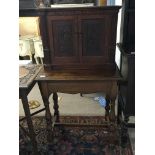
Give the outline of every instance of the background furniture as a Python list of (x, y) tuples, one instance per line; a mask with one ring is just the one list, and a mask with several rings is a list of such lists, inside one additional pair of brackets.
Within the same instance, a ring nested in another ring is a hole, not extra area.
[(28, 59), (37, 64), (43, 64), (44, 53), (43, 52), (43, 47), (41, 38), (39, 36), (35, 37), (37, 36), (32, 36), (27, 35), (20, 37), (19, 42), (19, 54), (20, 58), (26, 59), (25, 58), (27, 55), (28, 57)]
[(28, 17), (24, 18), (20, 17), (19, 20), (19, 50), (20, 48), (19, 53), (21, 59), (25, 59), (28, 55), (30, 57), (27, 59), (31, 59), (33, 63), (40, 64), (40, 63), (43, 64), (43, 60), (42, 60), (44, 56), (43, 51), (42, 41), (40, 35), (39, 22), (39, 18), (37, 17)]
[(33, 39), (34, 45), (35, 53), (34, 57), (37, 64), (43, 64), (43, 60), (44, 56), (43, 48), (42, 41), (40, 37), (36, 37)]
[(118, 123), (122, 122), (122, 143), (126, 144), (127, 140), (127, 136), (128, 138), (127, 131), (128, 127), (134, 127), (134, 124), (130, 124), (128, 123), (130, 115), (131, 116), (135, 116), (135, 0), (122, 0), (122, 9), (121, 24), (120, 39), (120, 43), (117, 44), (121, 54), (120, 71), (123, 77), (123, 82), (122, 80), (119, 84), (119, 89), (118, 108)]
[[(121, 62), (120, 71), (123, 77), (123, 82), (122, 80), (119, 84), (119, 117), (123, 114), (121, 114), (123, 111), (124, 116), (124, 120), (125, 120), (127, 124), (129, 120), (130, 115), (131, 116), (135, 116), (135, 54), (133, 53), (129, 53), (131, 54), (125, 53), (125, 52), (122, 47), (121, 47), (119, 43), (118, 46), (121, 52)], [(129, 123), (128, 125), (130, 125)]]
[(125, 53), (129, 53), (130, 54), (131, 52), (135, 52), (135, 0), (122, 0), (122, 8), (121, 23), (120, 36), (120, 40), (121, 48), (123, 48), (125, 52)]
[[(27, 97), (29, 93), (35, 84), (36, 82), (35, 83), (34, 79), (40, 70), (41, 70), (42, 66), (36, 65), (27, 65), (23, 66), (20, 67), (24, 68), (27, 72), (26, 73), (22, 72), (20, 73), (19, 86), (19, 97), (22, 101), (23, 107), (25, 113), (25, 117), (19, 120), (21, 121), (25, 119), (27, 120), (28, 127), (29, 131), (27, 132), (20, 124), (21, 129), (30, 137), (32, 143), (33, 151), (34, 155), (39, 155), (38, 148), (37, 149), (37, 144), (35, 136), (35, 132), (33, 127), (33, 123), (31, 117), (32, 116), (40, 112), (41, 112), (47, 108), (40, 109), (40, 110), (35, 112), (31, 114), (30, 111), (28, 102), (28, 98)], [(19, 71), (22, 71), (22, 69), (19, 69)]]
[(33, 56), (35, 52), (33, 41), (33, 36), (26, 35), (28, 36), (23, 36), (19, 38), (19, 55), (20, 57), (24, 57), (29, 56), (29, 59), (32, 60), (33, 58)]

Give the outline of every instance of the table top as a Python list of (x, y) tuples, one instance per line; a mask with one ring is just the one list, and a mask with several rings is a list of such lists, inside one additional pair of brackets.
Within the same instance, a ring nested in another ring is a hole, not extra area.
[(114, 72), (110, 71), (106, 71), (99, 69), (101, 70), (52, 70), (48, 71), (43, 68), (42, 68), (38, 75), (36, 76), (35, 80), (38, 81), (77, 81), (75, 82), (82, 81), (99, 81), (116, 80), (121, 80), (122, 78), (122, 77), (117, 67)]
[(19, 87), (20, 89), (24, 88), (28, 88), (34, 80), (37, 75), (42, 68), (43, 66), (41, 65), (30, 64), (26, 65), (20, 65), (19, 68), (20, 73), (19, 76)]

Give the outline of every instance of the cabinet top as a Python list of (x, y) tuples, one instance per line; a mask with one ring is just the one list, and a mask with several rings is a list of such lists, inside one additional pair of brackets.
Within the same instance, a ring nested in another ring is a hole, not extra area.
[(119, 71), (118, 67), (117, 66), (115, 71), (105, 70), (96, 69), (96, 70), (81, 69), (77, 70), (49, 70), (49, 71), (43, 68), (41, 70), (37, 76), (36, 76), (35, 80), (38, 81), (45, 81), (43, 80), (50, 81), (79, 81), (105, 81), (122, 80), (122, 77)]
[(37, 8), (33, 7), (35, 8), (19, 8), (20, 12), (22, 10), (28, 10), (43, 11), (49, 11), (64, 10), (97, 10), (95, 9), (104, 10), (118, 10), (122, 7), (118, 5), (112, 5), (114, 6), (108, 5), (110, 6), (92, 6), (86, 7), (88, 6), (84, 7), (75, 7), (77, 6), (73, 7), (51, 7)]
[(97, 11), (101, 12), (99, 11), (103, 12), (102, 11), (118, 12), (121, 7), (122, 6), (118, 6), (114, 5), (116, 6), (97, 6), (81, 7), (66, 7), (62, 8), (64, 7), (56, 8), (47, 7), (43, 8), (23, 8), (19, 9), (19, 16), (25, 16), (38, 15), (50, 12), (56, 12), (54, 13), (61, 12), (75, 12), (80, 13), (78, 12)]

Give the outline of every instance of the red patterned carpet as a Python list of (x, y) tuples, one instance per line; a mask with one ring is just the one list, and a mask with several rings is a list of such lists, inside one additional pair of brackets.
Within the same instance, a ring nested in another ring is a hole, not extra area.
[[(120, 130), (118, 127), (114, 127), (106, 123), (105, 124), (104, 118), (100, 116), (92, 117), (81, 116), (79, 117), (75, 116), (69, 117), (71, 116), (63, 116), (65, 117), (60, 117), (60, 119), (61, 125), (57, 125), (54, 129), (54, 133), (52, 142), (50, 143), (47, 142), (46, 120), (42, 117), (33, 117), (33, 121), (35, 129), (35, 131), (37, 135), (37, 140), (39, 148), (39, 152), (43, 155), (133, 155), (130, 143), (130, 141), (128, 141), (126, 145), (122, 147), (121, 145)], [(20, 128), (20, 140), (19, 138), (20, 155), (31, 155), (32, 149), (32, 147), (29, 139)], [(21, 123), (26, 129), (27, 127), (26, 120)]]

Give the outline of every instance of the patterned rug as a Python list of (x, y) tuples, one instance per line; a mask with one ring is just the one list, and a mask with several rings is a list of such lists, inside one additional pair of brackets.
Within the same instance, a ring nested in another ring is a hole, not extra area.
[[(43, 155), (133, 155), (130, 142), (128, 139), (128, 143), (125, 146), (121, 147), (120, 130), (118, 127), (114, 127), (110, 125), (104, 121), (103, 117), (98, 116), (96, 117), (90, 117), (82, 116), (78, 117), (74, 116), (70, 117), (64, 116), (65, 117), (60, 117), (60, 120), (61, 124), (57, 125), (54, 129), (54, 133), (52, 142), (50, 143), (47, 142), (46, 120), (42, 117), (32, 117), (33, 121), (35, 130), (37, 136), (36, 137), (38, 145), (39, 152)], [(22, 129), (20, 129), (19, 134), (19, 149), (20, 155), (31, 155), (32, 153), (32, 148), (30, 140), (24, 133)], [(27, 125), (26, 120), (19, 124), (23, 125), (27, 130)]]

